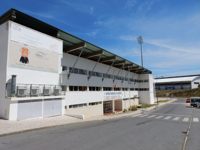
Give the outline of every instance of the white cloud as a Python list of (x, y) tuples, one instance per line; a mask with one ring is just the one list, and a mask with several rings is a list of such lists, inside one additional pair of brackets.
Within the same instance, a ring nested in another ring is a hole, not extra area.
[(94, 8), (94, 7), (87, 4), (82, 1), (80, 2), (76, 2), (68, 0), (60, 0), (61, 3), (70, 7), (75, 10), (80, 12), (85, 13), (92, 15), (93, 15), (95, 9)]

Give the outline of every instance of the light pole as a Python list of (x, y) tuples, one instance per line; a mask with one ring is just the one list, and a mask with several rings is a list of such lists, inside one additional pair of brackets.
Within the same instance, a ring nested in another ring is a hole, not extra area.
[(143, 48), (142, 50), (143, 46), (142, 48), (143, 41), (143, 37), (141, 36), (140, 36), (136, 38), (138, 39), (137, 40), (140, 46), (141, 54), (141, 64), (143, 68)]

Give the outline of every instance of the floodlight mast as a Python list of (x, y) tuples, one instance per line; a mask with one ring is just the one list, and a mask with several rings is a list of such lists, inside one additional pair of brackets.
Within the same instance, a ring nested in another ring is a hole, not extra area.
[(142, 48), (143, 41), (143, 37), (141, 36), (140, 35), (137, 39), (138, 42), (140, 46), (141, 56), (141, 65), (143, 68), (143, 46)]

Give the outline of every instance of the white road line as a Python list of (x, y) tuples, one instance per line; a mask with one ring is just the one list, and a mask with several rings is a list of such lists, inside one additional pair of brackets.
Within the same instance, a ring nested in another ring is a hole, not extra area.
[(199, 122), (199, 118), (193, 118), (193, 122)]
[(189, 119), (190, 118), (186, 117), (181, 121), (186, 122), (190, 121), (189, 120)]
[(176, 117), (171, 120), (175, 121), (178, 121), (180, 118), (181, 117)]
[(168, 120), (171, 118), (172, 118), (172, 116), (168, 116), (163, 119)]
[(141, 114), (141, 115), (137, 117), (145, 117), (149, 115), (146, 114)]
[(165, 116), (157, 116), (156, 119), (160, 119), (164, 117)]
[(148, 118), (152, 118), (157, 116), (155, 115), (151, 115), (151, 116), (146, 117)]

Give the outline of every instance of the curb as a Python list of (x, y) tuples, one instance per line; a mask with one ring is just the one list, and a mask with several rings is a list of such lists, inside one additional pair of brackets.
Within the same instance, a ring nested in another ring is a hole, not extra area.
[(62, 126), (70, 124), (78, 123), (82, 122), (99, 121), (106, 121), (113, 120), (121, 118), (125, 118), (133, 115), (136, 116), (144, 111), (148, 111), (147, 112), (157, 108), (159, 108), (165, 105), (173, 102), (177, 100), (171, 100), (171, 101), (163, 103), (153, 106), (152, 106), (148, 108), (140, 109), (136, 111), (131, 112), (123, 113), (118, 114), (109, 116), (110, 117), (102, 116), (102, 118), (97, 119), (93, 118), (89, 118), (84, 120), (80, 120), (72, 122), (65, 123), (61, 124), (46, 126), (42, 127), (38, 127), (29, 129), (24, 129), (23, 131), (23, 129), (19, 131), (15, 131), (7, 133), (0, 134), (0, 137), (16, 134), (18, 134), (32, 131), (45, 129), (50, 128), (56, 127), (58, 126)]

